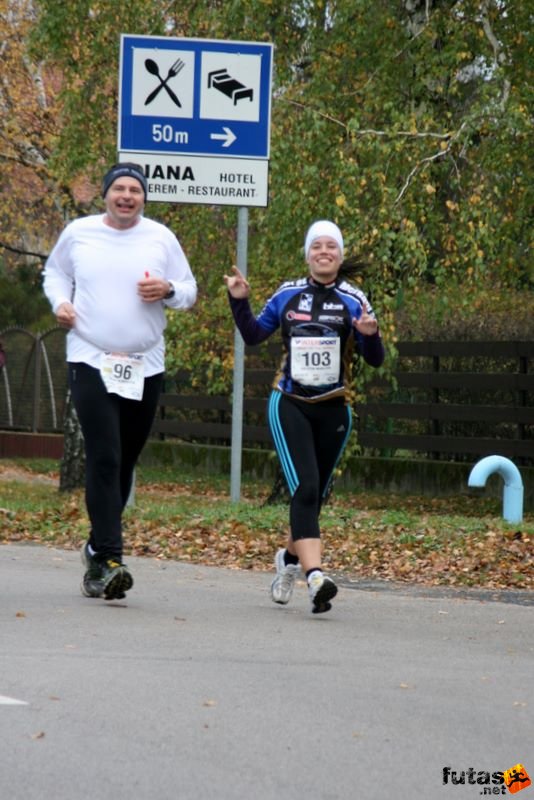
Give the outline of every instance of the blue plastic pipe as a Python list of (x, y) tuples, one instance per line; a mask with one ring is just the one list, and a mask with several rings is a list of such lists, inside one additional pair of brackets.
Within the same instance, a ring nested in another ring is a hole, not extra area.
[(482, 459), (472, 468), (468, 481), (468, 486), (479, 487), (485, 486), (488, 477), (494, 473), (500, 474), (504, 481), (503, 500), (503, 518), (510, 523), (518, 523), (522, 521), (523, 515), (523, 483), (519, 470), (512, 461), (502, 456), (492, 455)]

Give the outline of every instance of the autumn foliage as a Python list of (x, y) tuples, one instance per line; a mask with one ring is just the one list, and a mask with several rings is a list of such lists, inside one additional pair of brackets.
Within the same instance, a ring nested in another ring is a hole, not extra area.
[[(338, 0), (334, 3), (276, 0), (244, 0), (240, 3), (134, 0), (127, 4), (81, 0), (0, 0), (0, 35), (4, 68), (0, 94), (0, 151), (3, 206), (0, 215), (0, 254), (6, 267), (15, 271), (23, 259), (38, 270), (65, 220), (101, 208), (98, 189), (101, 172), (116, 156), (119, 39), (121, 33), (271, 41), (275, 44), (275, 75), (273, 92), (269, 208), (251, 210), (249, 233), (249, 271), (256, 308), (281, 280), (303, 274), (302, 244), (306, 226), (316, 217), (334, 218), (344, 231), (348, 251), (362, 254), (367, 265), (357, 278), (374, 301), (390, 353), (398, 336), (429, 334), (451, 309), (460, 331), (463, 313), (475, 307), (479, 323), (467, 335), (528, 338), (534, 273), (531, 245), (533, 190), (529, 111), (531, 44), (528, 4), (491, 0), (385, 3)], [(200, 298), (193, 315), (169, 315), (168, 342), (169, 368), (193, 367), (196, 382), (214, 393), (230, 386), (233, 344), (232, 326), (221, 278), (236, 257), (236, 208), (152, 204), (147, 213), (169, 224), (181, 239), (199, 281)], [(510, 325), (509, 309), (525, 309), (523, 317)]]

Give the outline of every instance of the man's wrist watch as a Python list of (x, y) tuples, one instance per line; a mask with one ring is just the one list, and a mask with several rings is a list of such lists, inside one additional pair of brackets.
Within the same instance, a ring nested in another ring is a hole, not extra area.
[(164, 299), (167, 300), (172, 298), (175, 294), (175, 289), (172, 283), (169, 282), (169, 289), (167, 293), (165, 294)]

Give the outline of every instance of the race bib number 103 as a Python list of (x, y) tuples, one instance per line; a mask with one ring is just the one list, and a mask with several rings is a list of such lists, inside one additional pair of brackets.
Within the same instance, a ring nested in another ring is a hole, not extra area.
[(340, 370), (340, 339), (335, 337), (292, 337), (291, 342), (291, 377), (302, 385), (309, 386), (324, 386), (336, 384), (339, 380)]

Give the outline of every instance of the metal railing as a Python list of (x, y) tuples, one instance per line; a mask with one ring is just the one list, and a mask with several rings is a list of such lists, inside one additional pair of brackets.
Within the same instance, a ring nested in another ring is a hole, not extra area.
[(67, 378), (65, 359), (65, 331), (58, 327), (39, 334), (34, 334), (22, 328), (14, 327), (0, 332), (0, 336), (6, 356), (6, 363), (0, 371), (0, 429), (6, 429), (33, 432), (63, 432), (63, 416), (66, 396)]

